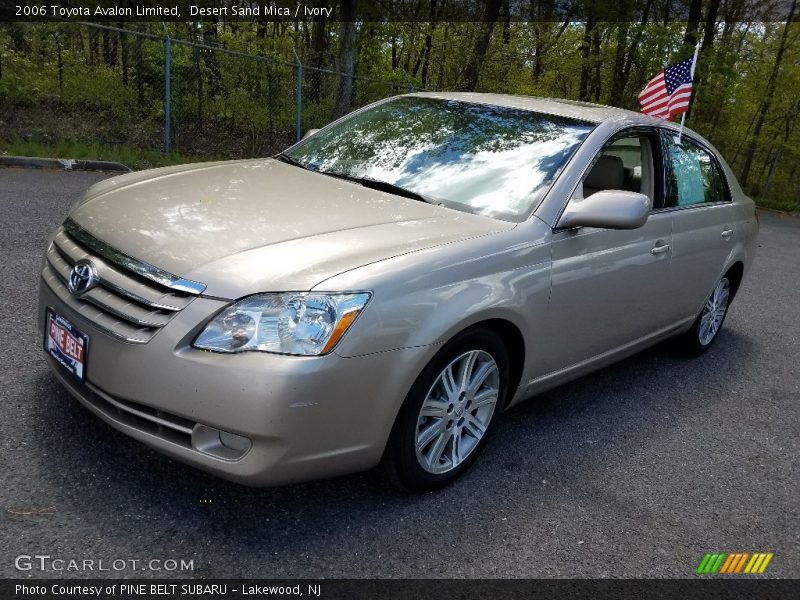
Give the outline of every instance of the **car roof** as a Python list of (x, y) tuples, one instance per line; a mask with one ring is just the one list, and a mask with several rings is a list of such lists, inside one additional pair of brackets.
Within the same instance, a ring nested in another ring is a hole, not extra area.
[(523, 109), (595, 123), (599, 123), (611, 120), (633, 124), (665, 126), (669, 127), (673, 123), (625, 109), (586, 102), (570, 100), (541, 97), (488, 93), (460, 92), (417, 92), (407, 96), (425, 97)]

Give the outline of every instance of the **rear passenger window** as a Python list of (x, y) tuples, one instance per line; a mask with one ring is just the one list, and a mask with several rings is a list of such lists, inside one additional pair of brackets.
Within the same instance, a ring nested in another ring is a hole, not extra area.
[(707, 203), (722, 202), (728, 200), (728, 193), (721, 174), (719, 166), (711, 154), (693, 142), (685, 138), (679, 143), (671, 135), (668, 140), (670, 164), (669, 206), (681, 207)]

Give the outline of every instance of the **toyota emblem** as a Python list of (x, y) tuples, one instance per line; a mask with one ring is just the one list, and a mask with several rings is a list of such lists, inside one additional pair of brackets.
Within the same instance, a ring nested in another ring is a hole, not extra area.
[(96, 271), (94, 266), (89, 260), (80, 259), (73, 267), (69, 277), (68, 286), (69, 292), (74, 295), (80, 295), (87, 292), (97, 285), (98, 281)]

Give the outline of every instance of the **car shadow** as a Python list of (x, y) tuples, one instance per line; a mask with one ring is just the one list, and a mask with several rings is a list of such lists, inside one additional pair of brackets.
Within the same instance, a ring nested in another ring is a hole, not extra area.
[[(303, 552), (320, 543), (334, 553), (348, 532), (379, 530), (385, 525), (431, 519), (450, 507), (472, 519), (490, 519), (521, 504), (569, 502), (576, 486), (594, 485), (605, 469), (625, 468), (625, 456), (644, 445), (655, 445), (678, 421), (692, 418), (697, 405), (691, 391), (695, 387), (712, 386), (721, 408), (738, 362), (745, 358), (751, 340), (728, 328), (708, 353), (694, 361), (680, 356), (665, 342), (616, 364), (542, 394), (505, 413), (492, 441), (472, 470), (452, 486), (433, 494), (411, 495), (394, 490), (373, 472), (278, 488), (250, 488), (224, 481), (172, 460), (115, 431), (79, 405), (42, 366), (37, 399), (31, 407), (40, 426), (32, 430), (28, 449), (35, 454), (37, 473), (58, 508), (114, 536), (120, 520), (136, 522), (167, 543), (174, 539), (215, 544), (209, 553), (246, 548), (285, 553)], [(234, 576), (206, 566), (201, 576)], [(439, 522), (433, 530), (441, 534), (443, 525)]]

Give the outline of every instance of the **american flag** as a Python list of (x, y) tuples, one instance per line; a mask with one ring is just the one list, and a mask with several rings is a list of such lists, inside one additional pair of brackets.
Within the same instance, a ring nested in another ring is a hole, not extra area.
[(638, 96), (642, 113), (667, 119), (673, 116), (687, 111), (692, 91), (694, 66), (696, 55), (667, 67), (651, 80)]

